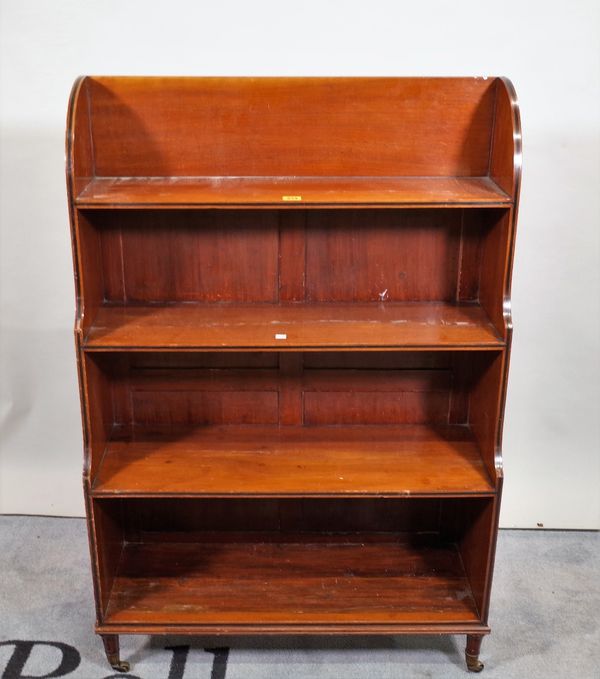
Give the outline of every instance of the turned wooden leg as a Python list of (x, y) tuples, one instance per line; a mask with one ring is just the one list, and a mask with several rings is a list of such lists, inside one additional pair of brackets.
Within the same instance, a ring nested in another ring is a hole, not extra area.
[(128, 672), (130, 668), (130, 663), (120, 660), (119, 655), (119, 635), (110, 635), (101, 635), (106, 655), (109, 663), (113, 669), (119, 672)]
[(485, 665), (479, 660), (479, 656), (483, 635), (467, 635), (467, 640), (465, 652), (465, 657), (468, 670), (472, 672), (481, 672)]

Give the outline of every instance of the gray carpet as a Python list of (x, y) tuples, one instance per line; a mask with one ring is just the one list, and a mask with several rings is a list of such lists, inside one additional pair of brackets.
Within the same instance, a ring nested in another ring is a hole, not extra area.
[[(484, 639), (481, 656), (487, 667), (481, 677), (489, 679), (600, 679), (600, 533), (502, 531), (499, 539), (491, 618), (492, 634)], [(93, 607), (85, 525), (82, 519), (0, 516), (0, 679), (17, 679), (66, 676), (70, 679), (103, 679), (114, 676), (106, 663), (100, 640), (93, 633)], [(130, 674), (118, 676), (142, 679), (332, 679), (451, 678), (474, 676), (466, 673), (463, 659), (464, 637), (420, 637), (326, 638), (315, 637), (208, 639), (121, 637), (122, 657), (132, 663)]]

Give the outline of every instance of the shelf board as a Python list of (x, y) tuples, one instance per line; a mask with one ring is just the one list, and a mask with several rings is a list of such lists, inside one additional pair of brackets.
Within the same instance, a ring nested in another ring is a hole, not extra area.
[(370, 177), (98, 177), (91, 180), (75, 199), (77, 207), (88, 209), (101, 208), (241, 207), (264, 206), (293, 207), (318, 206), (387, 206), (444, 207), (448, 206), (467, 207), (505, 207), (511, 205), (511, 199), (490, 177)]
[(469, 427), (455, 425), (445, 426), (410, 425), (404, 426), (338, 426), (320, 427), (234, 426), (228, 425), (175, 430), (151, 428), (117, 427), (106, 449), (92, 489), (94, 497), (156, 497), (161, 496), (234, 497), (423, 496), (452, 495), (456, 496), (491, 495), (495, 491)]
[(299, 624), (307, 625), (408, 624), (470, 624), (480, 622), (470, 587), (456, 545), (442, 543), (433, 536), (415, 536), (409, 540), (399, 538), (395, 541), (359, 534), (310, 541), (310, 534), (299, 541), (286, 541), (286, 535), (278, 535), (278, 541), (217, 542), (126, 542), (102, 625), (224, 625), (245, 625), (249, 626)]
[(84, 342), (84, 349), (101, 351), (148, 350), (273, 349), (280, 350), (357, 348), (392, 349), (499, 349), (505, 345), (481, 306), (426, 302), (422, 303), (320, 304), (271, 304), (249, 305), (187, 303), (162, 305), (105, 305), (100, 308)]

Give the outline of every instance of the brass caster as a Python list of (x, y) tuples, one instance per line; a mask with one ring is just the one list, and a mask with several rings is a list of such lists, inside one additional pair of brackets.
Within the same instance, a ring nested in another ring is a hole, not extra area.
[(111, 667), (116, 671), (121, 673), (125, 673), (129, 672), (130, 668), (130, 663), (126, 661), (120, 661), (115, 663), (111, 663)]
[(467, 654), (465, 654), (466, 662), (468, 671), (477, 673), (482, 671), (484, 668), (484, 664), (480, 661), (478, 657)]
[(111, 653), (108, 657), (109, 663), (113, 670), (120, 673), (125, 673), (129, 672), (130, 668), (130, 662), (120, 660), (118, 654), (113, 654)]

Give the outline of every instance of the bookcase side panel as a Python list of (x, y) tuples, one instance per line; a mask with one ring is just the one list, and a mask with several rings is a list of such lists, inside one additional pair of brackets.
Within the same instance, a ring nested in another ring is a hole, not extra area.
[(497, 184), (517, 203), (519, 198), (522, 158), (522, 138), (520, 114), (516, 93), (512, 84), (507, 78), (497, 78), (495, 85), (496, 91), (494, 117), (494, 123), (490, 159), (490, 175)]
[(481, 248), (481, 269), (479, 299), (481, 304), (501, 336), (506, 340), (510, 321), (507, 317), (507, 302), (510, 307), (510, 300), (508, 295), (510, 275), (512, 263), (512, 246), (514, 235), (514, 209), (497, 211), (492, 214), (494, 221), (493, 227), (486, 231)]
[(457, 541), (463, 564), (481, 620), (486, 624), (493, 568), (493, 562), (496, 542), (499, 500), (497, 496), (491, 498), (474, 500), (454, 499), (441, 504), (441, 532), (449, 539)]
[(469, 405), (469, 423), (479, 445), (482, 457), (492, 479), (497, 479), (498, 473), (497, 469), (499, 452), (498, 443), (500, 439), (501, 427), (501, 413), (503, 406), (503, 388), (506, 369), (507, 351), (501, 351), (478, 358), (479, 369), (473, 373)]
[(96, 581), (95, 585), (98, 599), (97, 604), (97, 613), (100, 623), (104, 616), (124, 545), (125, 533), (125, 527), (123, 522), (121, 501), (117, 500), (110, 503), (106, 503), (90, 500), (89, 514), (88, 518), (91, 537), (91, 554), (93, 562), (92, 566)]
[(76, 324), (76, 331), (80, 332), (82, 340), (85, 337), (94, 320), (95, 316), (105, 297), (104, 286), (104, 277), (101, 253), (101, 242), (97, 231), (89, 220), (86, 214), (79, 210), (74, 210), (73, 225), (75, 244), (75, 254), (77, 270), (76, 281), (78, 301)]
[(80, 77), (75, 82), (71, 92), (67, 116), (66, 135), (66, 164), (67, 186), (69, 201), (73, 200), (90, 181), (95, 175), (94, 153), (93, 142), (91, 134), (91, 113), (89, 103), (89, 77)]
[(83, 357), (83, 389), (87, 436), (85, 475), (84, 480), (88, 488), (95, 477), (103, 454), (111, 435), (112, 428), (115, 422), (114, 409), (115, 404), (112, 393), (114, 378), (98, 362), (95, 357), (88, 354)]

